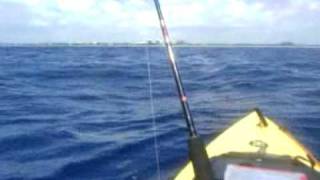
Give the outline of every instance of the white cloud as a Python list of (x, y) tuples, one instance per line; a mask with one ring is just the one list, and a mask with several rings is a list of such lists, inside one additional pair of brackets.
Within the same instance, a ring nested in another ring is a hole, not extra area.
[[(267, 29), (272, 33), (286, 29), (299, 32), (300, 24), (308, 24), (309, 29), (317, 29), (320, 19), (320, 2), (316, 0), (253, 0), (162, 0), (161, 3), (164, 15), (168, 25), (178, 40), (180, 35), (180, 37), (188, 37), (192, 38), (195, 33), (210, 37), (209, 28), (212, 34), (221, 34), (221, 36), (229, 36), (224, 39), (231, 37), (227, 32), (236, 34), (245, 29), (248, 31), (257, 31), (263, 28)], [(106, 31), (116, 33), (127, 33), (127, 36), (118, 36), (127, 38), (131, 36), (150, 38), (160, 34), (158, 21), (155, 9), (152, 0), (0, 0), (0, 5), (9, 2), (20, 6), (24, 6), (29, 13), (29, 19), (27, 23), (35, 27), (45, 27), (52, 28), (61, 26), (70, 29), (75, 29), (81, 27), (79, 33), (86, 28), (96, 32), (102, 33)], [(196, 28), (198, 32), (192, 32), (192, 36), (183, 34), (188, 32), (187, 28)], [(100, 37), (107, 37), (104, 33)], [(76, 33), (69, 35), (76, 36)]]
[(316, 1), (309, 4), (310, 11), (311, 10), (316, 11), (320, 11), (320, 2)]
[(81, 13), (89, 11), (93, 8), (95, 8), (94, 3), (96, 2), (93, 0), (57, 0), (57, 4), (60, 9), (64, 11), (69, 11), (74, 12)]
[(233, 0), (229, 1), (229, 2), (227, 6), (227, 10), (228, 14), (236, 18), (240, 17), (244, 17), (246, 14), (247, 10), (251, 9), (250, 8), (245, 2), (238, 0)]

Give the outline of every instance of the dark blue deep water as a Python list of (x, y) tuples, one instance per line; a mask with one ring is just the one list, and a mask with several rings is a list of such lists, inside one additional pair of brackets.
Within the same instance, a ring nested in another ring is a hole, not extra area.
[[(94, 47), (58, 47), (54, 48), (38, 47), (2, 47), (0, 51), (0, 179), (81, 179), (85, 180), (104, 179), (114, 180), (119, 179), (155, 179), (157, 175), (154, 140), (154, 128), (157, 135), (161, 174), (162, 179), (166, 179), (174, 175), (178, 168), (187, 161), (186, 139), (187, 135), (169, 66), (163, 48), (134, 47), (130, 48)], [(291, 130), (298, 138), (318, 156), (320, 155), (320, 48), (202, 48), (175, 48), (185, 86), (198, 130), (207, 141), (236, 119), (255, 107), (260, 107), (265, 114), (276, 119)], [(148, 63), (150, 63), (153, 88), (155, 114), (157, 126), (153, 127), (149, 94)]]

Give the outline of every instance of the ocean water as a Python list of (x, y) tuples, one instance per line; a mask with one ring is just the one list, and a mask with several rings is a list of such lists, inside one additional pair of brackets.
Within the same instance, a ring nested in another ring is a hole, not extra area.
[[(188, 159), (186, 145), (187, 133), (165, 52), (164, 48), (158, 47), (50, 47), (1, 47), (0, 52), (0, 179), (81, 179), (85, 180), (106, 179), (110, 180), (123, 179), (156, 179), (160, 173), (162, 179), (171, 178)], [(264, 114), (274, 118), (287, 127), (300, 140), (318, 156), (320, 155), (320, 49), (313, 48), (191, 48), (174, 48), (198, 131), (207, 142), (236, 119), (255, 107), (259, 107)], [(149, 77), (152, 81), (153, 103), (150, 99)], [(159, 152), (159, 173), (154, 152)], [(156, 135), (158, 142), (156, 147), (153, 143)], [(151, 102), (154, 106), (154, 115), (151, 111)], [(152, 75), (148, 77), (148, 64)], [(153, 127), (153, 116), (157, 122)]]

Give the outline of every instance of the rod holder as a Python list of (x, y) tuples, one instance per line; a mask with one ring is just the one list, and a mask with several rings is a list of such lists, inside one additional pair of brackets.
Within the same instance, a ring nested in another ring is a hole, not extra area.
[(195, 177), (198, 180), (213, 180), (213, 172), (208, 155), (206, 151), (205, 146), (201, 138), (197, 136), (193, 136), (195, 137), (191, 137), (188, 139), (189, 153), (189, 157), (192, 163), (194, 171)]

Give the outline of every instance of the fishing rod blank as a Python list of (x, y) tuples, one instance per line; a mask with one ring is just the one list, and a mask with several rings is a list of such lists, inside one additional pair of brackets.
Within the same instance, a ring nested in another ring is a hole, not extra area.
[(171, 67), (177, 87), (183, 111), (183, 113), (185, 117), (189, 132), (190, 136), (197, 136), (197, 133), (194, 124), (191, 112), (188, 104), (188, 100), (184, 90), (179, 71), (177, 67), (177, 66), (171, 43), (166, 25), (161, 11), (159, 1), (155, 0), (155, 5), (157, 10), (163, 37), (164, 41), (167, 51), (168, 55), (168, 59), (170, 63)]
[(176, 62), (168, 32), (160, 6), (159, 0), (154, 0), (159, 19), (165, 46), (167, 51), (169, 63), (170, 63), (173, 74), (177, 88), (181, 105), (188, 129), (190, 135), (188, 141), (189, 153), (189, 157), (193, 165), (195, 176), (198, 180), (213, 180), (213, 173), (207, 153), (205, 149), (205, 146), (201, 138), (197, 134), (196, 130), (188, 103), (188, 100), (186, 95), (184, 89), (179, 71)]

